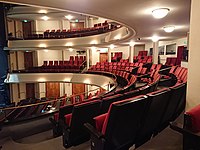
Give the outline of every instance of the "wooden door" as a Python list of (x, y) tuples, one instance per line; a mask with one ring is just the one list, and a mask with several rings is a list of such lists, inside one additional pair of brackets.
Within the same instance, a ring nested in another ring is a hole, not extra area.
[(106, 62), (108, 59), (108, 53), (100, 53), (100, 60), (99, 58), (100, 62)]
[(46, 97), (51, 98), (55, 98), (60, 97), (60, 83), (52, 83), (48, 82), (50, 83), (46, 83)]
[(23, 22), (22, 24), (23, 32), (23, 36), (24, 38), (28, 38), (28, 34), (29, 36), (32, 32), (32, 23), (30, 22)]
[(26, 83), (26, 98), (35, 98), (35, 84), (33, 83)]
[(33, 67), (33, 52), (24, 52), (24, 66), (26, 70), (32, 67)]
[(72, 30), (73, 29), (77, 29), (84, 28), (84, 22), (70, 22), (70, 29)]
[(80, 94), (85, 92), (85, 84), (72, 84), (72, 93), (73, 95)]

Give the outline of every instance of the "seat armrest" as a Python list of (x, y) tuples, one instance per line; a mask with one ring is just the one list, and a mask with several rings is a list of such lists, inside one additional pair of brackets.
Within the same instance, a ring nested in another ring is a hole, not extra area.
[(150, 78), (150, 74), (143, 74), (145, 75), (141, 75), (137, 76), (137, 80), (140, 81), (142, 77), (143, 78)]
[(65, 120), (61, 120), (60, 118), (59, 123), (61, 126), (63, 130), (65, 130), (69, 129), (69, 126), (63, 121)]
[(104, 137), (104, 135), (96, 130), (92, 125), (88, 123), (84, 123), (84, 125), (87, 129), (89, 133), (99, 139)]
[(50, 116), (49, 121), (54, 125), (55, 125), (59, 122), (57, 122), (51, 117)]
[(173, 122), (171, 123), (170, 124), (170, 128), (182, 134), (187, 134), (195, 136), (199, 138), (200, 138), (200, 132), (195, 132), (191, 130), (183, 128), (183, 124), (177, 123), (178, 122)]

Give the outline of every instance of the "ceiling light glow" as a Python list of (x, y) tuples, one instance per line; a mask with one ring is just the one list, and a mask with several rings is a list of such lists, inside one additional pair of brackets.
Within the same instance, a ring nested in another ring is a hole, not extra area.
[(175, 26), (166, 26), (162, 28), (164, 29), (164, 31), (168, 33), (173, 32), (175, 30)]
[(64, 17), (67, 19), (70, 20), (74, 17), (72, 15), (68, 15)]
[(43, 47), (44, 48), (48, 46), (45, 44), (39, 44), (39, 47)]
[(159, 41), (159, 37), (158, 36), (154, 36), (151, 38), (153, 42), (155, 42)]
[(46, 21), (50, 18), (48, 16), (44, 16), (40, 19), (42, 19)]
[(130, 41), (129, 45), (132, 46), (136, 45), (135, 44), (135, 42), (134, 41)]
[(46, 14), (47, 12), (47, 10), (39, 10), (38, 13), (41, 13)]
[(71, 48), (69, 48), (69, 51), (72, 52), (74, 50)]
[(152, 11), (152, 13), (153, 17), (157, 19), (159, 19), (163, 18), (167, 15), (170, 10), (171, 9), (165, 8), (159, 8)]
[(112, 43), (110, 46), (110, 49), (114, 49), (115, 47)]

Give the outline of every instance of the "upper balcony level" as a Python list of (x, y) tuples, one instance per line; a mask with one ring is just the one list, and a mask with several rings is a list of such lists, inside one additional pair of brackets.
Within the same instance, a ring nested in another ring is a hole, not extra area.
[(87, 47), (101, 45), (101, 46), (117, 42), (131, 37), (136, 33), (132, 30), (112, 20), (107, 19), (94, 16), (80, 14), (64, 11), (45, 9), (31, 7), (19, 6), (15, 6), (9, 10), (7, 14), (8, 34), (8, 39), (9, 41), (7, 49), (12, 50), (23, 50), (24, 48), (27, 50), (38, 50), (42, 48), (57, 49), (61, 49), (73, 47)]

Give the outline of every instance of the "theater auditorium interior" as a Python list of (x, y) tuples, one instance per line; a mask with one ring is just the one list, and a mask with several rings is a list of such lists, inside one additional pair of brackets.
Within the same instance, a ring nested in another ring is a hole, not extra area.
[(200, 150), (200, 98), (199, 94), (200, 84), (200, 56), (200, 42), (199, 38), (200, 32), (200, 0), (98, 0), (50, 0), (46, 1), (20, 0), (0, 0), (0, 137), (0, 150), (87, 150), (183, 150)]

